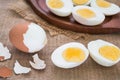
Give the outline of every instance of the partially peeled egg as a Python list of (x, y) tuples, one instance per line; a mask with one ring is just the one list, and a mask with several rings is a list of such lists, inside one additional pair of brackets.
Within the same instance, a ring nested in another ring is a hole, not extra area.
[(47, 43), (47, 39), (46, 34), (42, 27), (41, 27), (38, 25), (34, 23), (28, 22), (24, 22), (26, 23), (20, 23), (16, 25), (10, 30), (9, 34), (9, 38), (12, 44), (18, 49), (24, 52), (29, 53), (33, 53), (41, 50)]

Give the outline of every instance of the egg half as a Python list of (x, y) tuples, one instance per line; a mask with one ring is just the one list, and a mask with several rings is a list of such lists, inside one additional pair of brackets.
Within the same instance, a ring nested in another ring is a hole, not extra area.
[(86, 61), (89, 55), (89, 53), (87, 49), (83, 44), (75, 42), (71, 42), (66, 44), (65, 44), (59, 47), (55, 50), (53, 52), (51, 56), (51, 59), (53, 63), (54, 64), (58, 67), (63, 68), (72, 68), (78, 66)]
[(104, 14), (100, 12), (94, 8), (87, 6), (77, 6), (73, 8), (72, 14), (75, 20), (79, 23), (85, 25), (92, 26), (100, 24), (105, 20), (105, 18)]
[(72, 0), (73, 4), (76, 5), (89, 5), (92, 0)]
[(73, 5), (72, 1), (70, 0), (46, 0), (46, 4), (48, 8), (49, 8), (51, 12), (58, 16), (65, 17), (70, 15), (72, 11)]
[(104, 13), (104, 14), (108, 16), (113, 15), (114, 15), (120, 12), (120, 7), (117, 5), (113, 3), (111, 3), (105, 0), (92, 0), (91, 5), (93, 7), (99, 10)]
[(47, 39), (45, 31), (42, 29), (44, 28), (42, 28), (38, 25), (34, 23), (26, 22), (24, 23), (20, 23), (16, 25), (10, 30), (9, 35), (9, 39), (14, 46), (18, 49), (24, 52), (31, 53), (32, 53), (36, 52), (40, 50), (46, 45), (47, 41)]
[(103, 40), (94, 40), (96, 41), (92, 41), (88, 43), (88, 50), (90, 51), (90, 55), (93, 59), (95, 61), (99, 64), (103, 66), (109, 67), (110, 66), (114, 65), (120, 61), (120, 49), (118, 47), (111, 43)]

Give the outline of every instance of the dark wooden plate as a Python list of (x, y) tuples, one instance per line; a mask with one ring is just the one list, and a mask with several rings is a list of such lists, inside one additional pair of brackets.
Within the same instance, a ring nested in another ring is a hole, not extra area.
[(72, 15), (71, 15), (67, 17), (61, 18), (63, 17), (59, 17), (50, 12), (50, 11), (47, 7), (45, 3), (45, 0), (26, 0), (31, 6), (32, 8), (36, 13), (38, 15), (49, 22), (50, 23), (56, 25), (56, 26), (61, 28), (70, 30), (78, 32), (87, 33), (101, 34), (104, 33), (111, 33), (120, 32), (120, 13), (116, 15), (110, 17), (106, 17), (105, 21), (101, 24), (96, 26), (86, 26), (78, 23), (73, 19)]

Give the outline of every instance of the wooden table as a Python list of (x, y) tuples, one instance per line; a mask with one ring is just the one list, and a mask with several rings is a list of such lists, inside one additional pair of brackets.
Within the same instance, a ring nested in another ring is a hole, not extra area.
[[(60, 35), (53, 37), (50, 36), (48, 32), (47, 34), (48, 40), (48, 44), (46, 45), (44, 49), (43, 49), (39, 52), (38, 53), (40, 57), (46, 61), (47, 66), (45, 70), (41, 70), (39, 71), (32, 69), (32, 70), (29, 74), (21, 75), (15, 75), (13, 72), (13, 76), (7, 79), (10, 80), (120, 80), (120, 63), (119, 63), (116, 65), (109, 68), (106, 68), (101, 66), (97, 64), (89, 57), (89, 58), (85, 63), (80, 66), (76, 68), (71, 69), (67, 69), (67, 70), (59, 68), (54, 66), (50, 59), (51, 54), (55, 48), (56, 49), (59, 46), (68, 42), (74, 41), (83, 43), (86, 47), (88, 42), (93, 40), (100, 39), (106, 40), (113, 43), (119, 47), (120, 47), (120, 34), (111, 34), (91, 35), (91, 37), (86, 37), (85, 39), (81, 38), (77, 40), (74, 40), (70, 38), (63, 35)], [(29, 60), (32, 60), (32, 55), (34, 54), (27, 54), (22, 52), (18, 50), (10, 43), (8, 35), (10, 30), (15, 24), (20, 22), (24, 22), (25, 20), (14, 12), (10, 10), (9, 9), (8, 7), (10, 3), (16, 2), (18, 0), (0, 0), (0, 42), (1, 42), (6, 46), (8, 47), (12, 55), (12, 58), (9, 60), (2, 62), (0, 62), (0, 67), (2, 66), (6, 66), (12, 69), (13, 69), (14, 64), (15, 60), (18, 60), (23, 66), (30, 67)], [(0, 80), (5, 80), (1, 78), (0, 78)]]

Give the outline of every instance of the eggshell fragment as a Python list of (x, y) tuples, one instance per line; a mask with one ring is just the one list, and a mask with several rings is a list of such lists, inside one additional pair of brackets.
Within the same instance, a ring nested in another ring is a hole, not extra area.
[(11, 55), (7, 47), (4, 47), (2, 43), (0, 43), (0, 61), (3, 61), (11, 58)]
[(29, 62), (31, 66), (35, 69), (40, 70), (45, 68), (46, 66), (45, 61), (40, 59), (38, 56), (38, 54), (36, 54), (31, 57), (33, 57), (33, 61), (35, 62), (29, 61)]
[(31, 68), (24, 67), (20, 65), (20, 63), (16, 60), (15, 64), (14, 69), (15, 74), (25, 74), (30, 72), (31, 70)]
[(1, 67), (0, 70), (0, 77), (5, 78), (12, 76), (12, 70), (7, 67)]
[(45, 31), (38, 25), (34, 23), (26, 22), (24, 23), (20, 23), (16, 25), (10, 30), (9, 34), (9, 38), (12, 44), (18, 49), (24, 52), (29, 53), (33, 53), (39, 51), (46, 45), (47, 41), (47, 39)]

